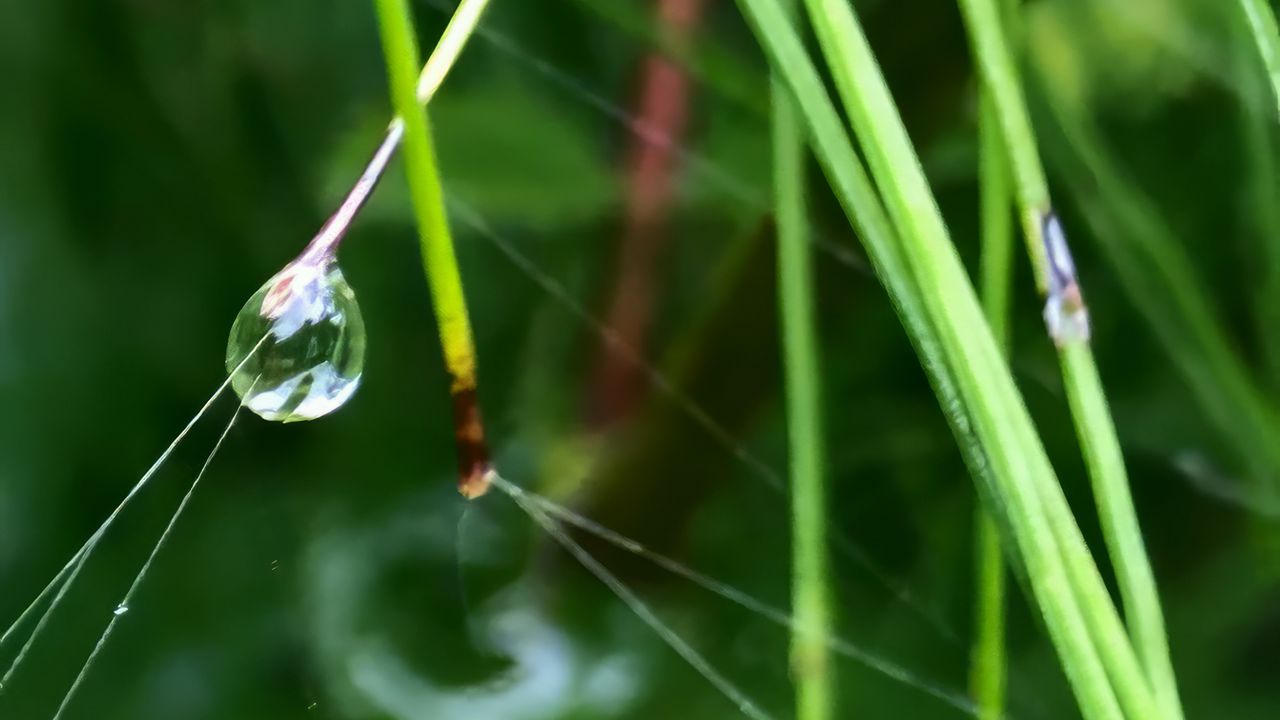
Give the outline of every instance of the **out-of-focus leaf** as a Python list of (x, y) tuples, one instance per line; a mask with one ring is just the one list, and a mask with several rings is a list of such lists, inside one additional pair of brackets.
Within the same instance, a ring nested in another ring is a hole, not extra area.
[[(560, 109), (549, 100), (507, 81), (457, 90), (446, 87), (431, 106), (433, 124), (442, 139), (437, 149), (448, 194), (460, 196), (481, 215), (544, 230), (568, 227), (594, 221), (612, 212), (618, 202), (618, 179), (575, 116)], [(324, 184), (326, 207), (336, 205), (375, 146), (384, 120), (377, 114), (341, 142)], [(407, 222), (410, 210), (403, 182), (393, 173), (378, 190), (363, 217)]]

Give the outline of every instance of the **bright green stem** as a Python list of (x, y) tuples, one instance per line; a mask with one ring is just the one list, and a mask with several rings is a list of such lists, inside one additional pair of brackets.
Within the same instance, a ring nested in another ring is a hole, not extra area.
[[(980, 95), (979, 132), (981, 250), (980, 263), (981, 302), (996, 342), (1008, 353), (1009, 290), (1012, 271), (1013, 239), (1012, 216), (1013, 206), (1006, 152), (989, 90), (983, 88)], [(1006, 573), (998, 527), (989, 510), (979, 505), (975, 513), (976, 590), (975, 637), (971, 668), (971, 689), (981, 720), (997, 720), (1003, 715), (1007, 670), (1005, 643), (1005, 601)]]
[(834, 681), (827, 638), (833, 634), (828, 559), (824, 475), (823, 428), (814, 295), (812, 247), (807, 224), (804, 173), (805, 141), (787, 88), (775, 79), (773, 90), (773, 155), (778, 253), (779, 303), (786, 388), (792, 527), (792, 604), (796, 622), (791, 644), (791, 665), (796, 688), (797, 720), (830, 720), (835, 712)]
[(1280, 108), (1280, 30), (1277, 25), (1277, 19), (1267, 0), (1238, 0), (1246, 17), (1275, 94), (1275, 100)]
[[(1052, 611), (1078, 615), (1105, 670), (1105, 677), (1081, 674), (1096, 671), (1084, 655), (1064, 654), (1064, 665), (1087, 712), (1106, 712), (1106, 697), (1099, 684), (1108, 685), (1126, 712), (1135, 717), (1154, 717), (1156, 707), (1124, 628), (1076, 524), (1025, 409), (985, 323), (890, 92), (851, 6), (839, 0), (808, 0), (809, 13), (848, 113), (912, 264), (920, 275), (919, 286), (938, 290), (938, 295), (925, 297), (942, 320), (937, 324), (946, 345), (956, 350), (960, 391), (975, 408), (978, 433), (997, 470), (995, 475), (1012, 483), (1023, 477), (1031, 483), (1020, 488), (1018, 513), (1043, 514), (1052, 542), (1034, 548), (1037, 559), (1062, 560), (1065, 572), (1064, 586), (1040, 587), (1036, 599), (1061, 604)], [(1066, 649), (1063, 632), (1080, 630), (1068, 622), (1049, 629), (1057, 634), (1061, 651)], [(997, 403), (1003, 406), (1000, 414), (987, 414)], [(1046, 621), (1062, 621), (1046, 612)], [(1038, 570), (1028, 566), (1028, 575), (1034, 577)]]
[[(1167, 717), (1182, 717), (1154, 575), (1146, 553), (1117, 436), (1088, 341), (1074, 339), (1059, 346), (1060, 363), (1079, 442), (1084, 453), (1108, 550), (1115, 568), (1133, 644), (1159, 704)], [(1035, 219), (1027, 238), (1033, 268), (1043, 280), (1044, 242), (1040, 234), (1040, 217), (1052, 206), (1019, 79), (1009, 48), (997, 0), (960, 0), (984, 86), (990, 90), (1018, 182), (1018, 199), (1023, 217)]]
[[(429, 95), (442, 80), (446, 65), (438, 75), (430, 75), (431, 66), (424, 70), (421, 82), (414, 83), (418, 54), (408, 0), (376, 0), (392, 99), (403, 126), (406, 172), (421, 245), (421, 252), (449, 380), (460, 493), (469, 500), (483, 495), (489, 488), (491, 469), (478, 400), (475, 350), (462, 282), (453, 246), (426, 108), (420, 107), (423, 94)], [(455, 58), (473, 32), (486, 1), (472, 0), (461, 3), (434, 54)]]
[(1105, 400), (1093, 355), (1085, 343), (1073, 343), (1062, 348), (1060, 354), (1068, 398), (1090, 476), (1095, 478), (1094, 488), (1101, 524), (1115, 569), (1132, 639), (1166, 717), (1182, 717), (1175, 678), (1172, 668), (1159, 598), (1141, 534), (1137, 527), (1134, 508), (1127, 482), (1101, 483), (1096, 478), (1125, 478), (1124, 462)]
[(1005, 151), (1016, 181), (1016, 192), (1027, 250), (1037, 288), (1044, 293), (1049, 285), (1043, 232), (1043, 216), (1051, 210), (1048, 186), (1039, 156), (1035, 151), (1036, 143), (1033, 130), (1022, 99), (1019, 75), (1005, 37), (999, 0), (960, 0), (980, 70), (984, 90), (990, 97), (996, 121), (1003, 135)]
[(405, 124), (404, 153), (410, 192), (420, 237), (423, 261), (436, 315), (447, 368), (455, 383), (470, 379), (474, 385), (475, 363), (473, 340), (461, 279), (454, 251), (427, 113), (418, 103), (416, 81), (419, 54), (407, 0), (376, 0), (378, 15), (392, 98), (397, 113)]
[(982, 88), (980, 97), (978, 126), (979, 140), (980, 221), (981, 225), (980, 284), (981, 302), (994, 339), (1007, 356), (1009, 343), (1010, 289), (1012, 275), (1013, 231), (1011, 220), (1013, 208), (1013, 193), (1010, 187), (1007, 154), (989, 90)]
[(1006, 575), (998, 524), (988, 510), (980, 505), (975, 512), (975, 546), (977, 557), (975, 577), (976, 597), (976, 635), (972, 651), (970, 674), (970, 688), (980, 720), (999, 720), (1004, 712), (1007, 665), (1005, 645), (1005, 615)]
[[(927, 193), (906, 204), (919, 222), (938, 224), (931, 233), (903, 223), (904, 198), (896, 192), (892, 197), (893, 218), (910, 232), (895, 232), (813, 64), (777, 0), (737, 0), (776, 72), (786, 81), (807, 128), (812, 147), (909, 332), (970, 469), (995, 514), (1010, 531), (1043, 617), (1085, 716), (1091, 720), (1123, 718), (1072, 584), (1058, 536), (1071, 534), (1071, 525), (1061, 531), (1041, 499), (1041, 486), (1057, 491), (1056, 480), (1007, 367), (982, 315), (972, 286)], [(836, 80), (846, 98), (858, 99), (853, 87), (861, 78), (874, 86), (868, 103), (849, 103), (850, 116), (863, 126), (870, 110), (896, 118), (896, 111), (859, 29), (854, 27), (855, 68), (874, 68), (870, 74), (850, 73), (839, 44), (840, 36), (826, 21), (826, 16), (850, 11), (843, 1), (826, 6), (815, 2), (809, 12), (831, 59)], [(899, 121), (882, 147), (872, 147), (867, 154), (880, 177), (897, 161), (919, 169)], [(1115, 617), (1114, 606), (1091, 595), (1089, 613)], [(1076, 528), (1072, 554), (1084, 547)], [(1139, 695), (1146, 689), (1140, 675), (1133, 684)], [(1122, 630), (1114, 642), (1128, 646)], [(895, 151), (888, 157), (882, 150), (892, 146)]]

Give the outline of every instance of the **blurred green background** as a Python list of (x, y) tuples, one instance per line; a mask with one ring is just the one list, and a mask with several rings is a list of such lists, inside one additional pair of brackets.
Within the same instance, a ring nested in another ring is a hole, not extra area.
[[(776, 606), (788, 602), (786, 498), (768, 480), (786, 476), (769, 205), (767, 70), (729, 0), (497, 0), (431, 109), (479, 348), (482, 405), (503, 474)], [(220, 381), (226, 331), (245, 298), (303, 247), (356, 175), (390, 114), (372, 6), (356, 0), (56, 1), (0, 4), (0, 624), (7, 625), (107, 514)], [(244, 416), (66, 717), (103, 719), (200, 718), (733, 718), (737, 711), (497, 493), (466, 508), (455, 492), (448, 392), (398, 163), (344, 245), (341, 263), (362, 304), (369, 335), (365, 381), (347, 408), (318, 422), (281, 426)], [(1093, 311), (1095, 342), (1168, 616), (1173, 656), (1190, 718), (1273, 718), (1280, 714), (1280, 545), (1271, 434), (1249, 418), (1274, 411), (1280, 375), (1280, 225), (1276, 107), (1234, 3), (1211, 0), (1033, 0), (1024, 7), (1026, 73), (1042, 147)], [(964, 693), (970, 620), (972, 486), (907, 340), (815, 168), (813, 190), (839, 620), (842, 636), (941, 689)], [(857, 3), (964, 258), (976, 267), (975, 86), (959, 12), (949, 1)], [(49, 718), (235, 404), (224, 397), (110, 535), (0, 701), (1, 718)], [(791, 715), (786, 632), (638, 559), (587, 544), (682, 635), (772, 714)], [(1019, 262), (1012, 366), (1093, 548), (1102, 547), (1081, 462), (1029, 278)], [(1018, 718), (1074, 718), (1076, 708), (1034, 614), (1018, 595), (1010, 614), (1011, 714)], [(964, 713), (859, 663), (839, 661), (841, 717), (956, 718)], [(423, 48), (432, 46), (453, 6), (449, 0), (414, 0)], [(572, 308), (606, 319), (648, 364), (633, 364)], [(490, 235), (529, 259), (537, 279), (513, 262)], [(729, 433), (709, 432), (691, 406)]]

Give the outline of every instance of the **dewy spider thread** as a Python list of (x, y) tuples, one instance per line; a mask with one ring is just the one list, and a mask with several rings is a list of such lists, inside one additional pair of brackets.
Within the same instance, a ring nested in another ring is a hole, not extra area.
[(244, 407), (243, 403), (237, 405), (221, 434), (213, 446), (189, 488), (184, 495), (122, 599), (116, 606), (109, 621), (66, 692), (52, 720), (60, 720), (76, 692), (87, 677), (95, 661), (111, 636), (118, 623), (127, 612), (133, 599), (159, 553), (163, 548), (184, 511), (188, 506), (196, 490), (230, 433)]
[[(490, 471), (488, 479), (491, 485), (513, 500), (529, 517), (620, 597), (633, 610), (638, 598), (617, 580), (564, 531), (557, 522), (573, 526), (641, 558), (781, 627), (793, 630), (798, 627), (795, 618), (786, 611), (772, 606), (727, 583), (693, 569), (682, 563), (647, 548), (642, 544), (508, 480), (495, 471)], [(979, 713), (973, 703), (961, 693), (938, 685), (837, 635), (831, 634), (821, 638), (822, 642), (836, 654), (851, 659), (876, 672), (907, 686), (925, 693), (967, 715), (976, 717)], [(682, 638), (674, 638), (683, 647), (672, 646), (697, 670), (750, 717), (759, 717), (740, 705), (746, 699), (730, 682), (716, 671), (714, 677), (707, 675), (708, 664), (698, 655), (699, 663), (685, 653), (697, 654)], [(649, 612), (647, 616), (637, 612), (667, 643), (672, 644), (672, 632)]]
[[(0, 694), (4, 691), (32, 648), (54, 613), (64, 599), (99, 542), (122, 512), (151, 480), (193, 428), (231, 384), (233, 375), (229, 375), (220, 385), (129, 491), (124, 498), (90, 537), (76, 552), (0, 637), (0, 648), (53, 592), (50, 603), (40, 615), (35, 626), (0, 680)], [(241, 362), (248, 362), (266, 340), (265, 335)]]

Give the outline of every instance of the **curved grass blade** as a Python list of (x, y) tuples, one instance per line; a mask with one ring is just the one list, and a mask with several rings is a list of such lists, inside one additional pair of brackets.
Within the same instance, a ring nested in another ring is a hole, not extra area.
[(1280, 108), (1280, 28), (1277, 24), (1276, 16), (1268, 0), (1239, 0), (1241, 9), (1247, 21), (1259, 54), (1275, 94), (1274, 99)]

